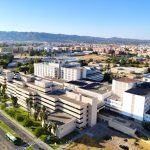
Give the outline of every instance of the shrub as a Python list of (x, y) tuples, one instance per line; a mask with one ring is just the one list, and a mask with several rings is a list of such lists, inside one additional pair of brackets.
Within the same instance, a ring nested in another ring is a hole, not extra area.
[(14, 118), (15, 116), (15, 110), (13, 110), (9, 109), (9, 110), (4, 111), (10, 116)]
[(45, 133), (45, 130), (41, 127), (37, 127), (34, 132), (37, 137), (39, 137)]
[(25, 117), (19, 114), (18, 113), (15, 117), (17, 121), (21, 122), (24, 121)]
[(28, 118), (26, 118), (23, 122), (23, 126), (28, 127), (30, 127), (34, 125), (33, 121)]
[(47, 142), (47, 135), (41, 135), (40, 138), (42, 141)]

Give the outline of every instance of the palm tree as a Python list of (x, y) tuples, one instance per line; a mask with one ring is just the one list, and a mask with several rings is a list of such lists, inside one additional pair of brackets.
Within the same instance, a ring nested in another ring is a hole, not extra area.
[(44, 125), (47, 120), (48, 118), (48, 113), (46, 112), (43, 113), (43, 116), (42, 120), (44, 121)]
[(18, 98), (17, 97), (11, 96), (13, 107), (17, 107), (18, 105), (18, 104), (17, 101), (18, 103)]
[(38, 114), (38, 118), (39, 117), (41, 110), (41, 108), (38, 104), (37, 106), (37, 110), (36, 110)]
[(53, 127), (54, 133), (55, 133), (57, 129), (57, 125), (54, 121), (52, 124), (52, 129)]
[(29, 116), (29, 112), (31, 115), (31, 111), (32, 105), (33, 103), (31, 99), (27, 98), (26, 100), (26, 104), (28, 113)]
[(38, 116), (38, 112), (36, 110), (33, 114), (34, 120), (37, 121)]
[(1, 89), (2, 85), (0, 82), (0, 95), (2, 95), (2, 87)]
[(39, 113), (40, 120), (42, 121), (43, 119), (44, 114), (41, 110)]
[(37, 111), (38, 103), (36, 102), (34, 103), (33, 104), (33, 108), (36, 112)]
[(2, 88), (2, 95), (5, 95), (6, 87), (6, 85), (3, 85)]
[(52, 124), (50, 121), (47, 126), (47, 129), (51, 134)]
[(46, 108), (43, 104), (42, 109), (42, 111), (45, 112), (46, 110)]

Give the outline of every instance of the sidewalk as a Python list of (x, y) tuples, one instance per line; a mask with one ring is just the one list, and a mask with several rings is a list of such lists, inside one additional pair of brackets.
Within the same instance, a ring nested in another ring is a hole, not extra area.
[(20, 128), (24, 133), (25, 131), (26, 135), (32, 139), (34, 139), (32, 140), (36, 143), (35, 144), (39, 145), (46, 150), (53, 150), (53, 148), (52, 148), (48, 145), (39, 139), (35, 137), (37, 136), (35, 136), (22, 126), (15, 120), (5, 113), (4, 111), (0, 110), (0, 111), (5, 117), (6, 118), (10, 120), (12, 122), (17, 126), (19, 127), (17, 128)]

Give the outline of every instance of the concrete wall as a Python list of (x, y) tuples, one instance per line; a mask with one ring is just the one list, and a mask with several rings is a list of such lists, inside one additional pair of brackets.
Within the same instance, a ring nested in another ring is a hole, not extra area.
[(130, 117), (134, 118), (141, 121), (143, 120), (144, 109), (145, 101), (145, 97), (143, 96), (135, 95), (130, 93), (124, 92), (123, 103), (122, 110), (122, 114), (123, 114)]
[(56, 131), (56, 136), (60, 138), (64, 137), (65, 136), (70, 133), (76, 129), (76, 120), (75, 119), (63, 125), (59, 126), (58, 127)]
[(111, 127), (119, 131), (124, 133), (133, 137), (136, 137), (135, 133), (136, 131), (136, 129), (134, 129), (129, 126), (127, 126), (123, 124), (118, 122), (118, 120), (116, 123), (116, 121), (112, 119), (108, 121), (109, 128), (110, 127)]

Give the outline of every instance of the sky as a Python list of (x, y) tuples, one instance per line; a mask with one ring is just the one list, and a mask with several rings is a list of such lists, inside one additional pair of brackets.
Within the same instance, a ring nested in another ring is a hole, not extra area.
[(0, 0), (0, 31), (26, 31), (41, 32), (56, 33), (76, 35), (84, 35), (100, 37), (120, 37), (127, 38), (146, 39), (150, 39), (150, 0)]

